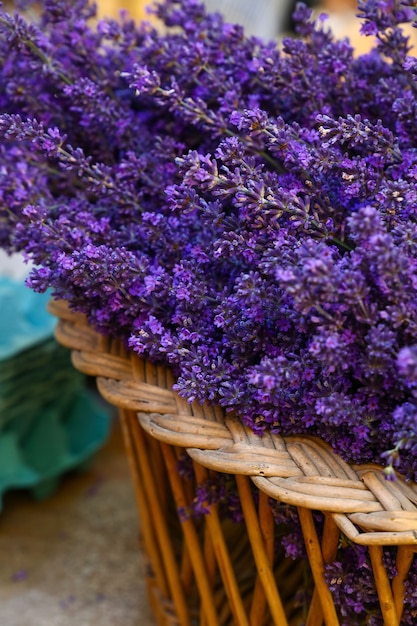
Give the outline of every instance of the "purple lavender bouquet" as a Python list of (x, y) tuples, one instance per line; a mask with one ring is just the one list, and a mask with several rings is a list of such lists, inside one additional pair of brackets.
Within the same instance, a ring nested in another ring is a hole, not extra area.
[[(178, 392), (190, 400), (211, 401), (233, 411), (260, 435), (266, 429), (285, 434), (310, 433), (324, 438), (346, 461), (383, 463), (392, 479), (395, 467), (414, 481), (417, 476), (417, 63), (401, 25), (417, 18), (414, 0), (358, 0), (363, 34), (375, 37), (373, 51), (358, 58), (347, 40), (335, 41), (322, 16), (315, 22), (309, 9), (300, 2), (294, 14), (297, 35), (278, 44), (244, 36), (242, 29), (208, 13), (196, 0), (166, 0), (153, 9), (164, 28), (134, 23), (124, 14), (119, 21), (90, 22), (95, 10), (86, 0), (42, 2), (43, 13), (28, 23), (20, 14), (0, 14), (0, 140), (0, 245), (8, 251), (22, 251), (35, 266), (27, 283), (38, 292), (51, 287), (56, 298), (65, 298), (74, 309), (86, 313), (91, 324), (102, 333), (123, 338), (134, 351), (170, 365), (176, 374)], [(349, 626), (362, 607), (350, 606)]]

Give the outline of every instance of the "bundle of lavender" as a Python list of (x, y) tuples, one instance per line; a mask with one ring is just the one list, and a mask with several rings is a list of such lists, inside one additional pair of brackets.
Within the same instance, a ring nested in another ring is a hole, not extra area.
[[(190, 400), (210, 401), (232, 410), (257, 432), (309, 433), (321, 436), (347, 461), (384, 463), (388, 478), (395, 478), (394, 467), (415, 481), (417, 476), (417, 191), (417, 62), (401, 24), (417, 19), (414, 0), (359, 0), (358, 13), (364, 35), (375, 37), (372, 51), (358, 58), (347, 40), (334, 40), (323, 15), (314, 21), (310, 10), (300, 2), (294, 14), (297, 36), (283, 40), (282, 46), (245, 35), (241, 27), (225, 23), (219, 14), (208, 14), (196, 0), (166, 0), (152, 9), (164, 28), (129, 20), (90, 22), (95, 8), (83, 0), (44, 2), (41, 18), (27, 23), (19, 13), (0, 15), (0, 136), (0, 245), (8, 251), (22, 251), (35, 266), (27, 283), (38, 292), (51, 287), (56, 297), (66, 299), (74, 310), (85, 312), (96, 330), (124, 339), (132, 350), (173, 367), (179, 393)], [(349, 626), (368, 599), (346, 608)], [(366, 584), (360, 583), (354, 600), (367, 594)], [(369, 608), (368, 624), (380, 623)], [(403, 623), (414, 624), (411, 607)], [(417, 601), (410, 585), (409, 607)], [(339, 602), (346, 604), (346, 589)]]

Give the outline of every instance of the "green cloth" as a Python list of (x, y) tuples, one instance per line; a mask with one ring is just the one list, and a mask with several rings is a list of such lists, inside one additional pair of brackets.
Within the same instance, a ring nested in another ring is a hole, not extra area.
[(86, 377), (75, 370), (72, 365), (69, 350), (59, 345), (53, 337), (53, 329), (57, 320), (46, 311), (48, 296), (34, 293), (23, 284), (0, 276), (0, 510), (4, 492), (10, 488), (23, 487), (30, 488), (36, 498), (48, 495), (57, 487), (59, 477), (63, 472), (83, 464), (103, 443), (109, 434), (110, 412), (86, 388)]

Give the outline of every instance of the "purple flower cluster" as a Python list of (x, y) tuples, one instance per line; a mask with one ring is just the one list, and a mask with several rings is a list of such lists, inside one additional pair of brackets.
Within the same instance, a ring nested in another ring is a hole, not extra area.
[[(119, 336), (135, 351), (171, 365), (177, 377), (176, 389), (188, 400), (212, 401), (232, 410), (259, 435), (267, 429), (285, 434), (307, 432), (320, 436), (349, 462), (386, 462), (388, 476), (393, 478), (394, 466), (412, 479), (417, 479), (417, 63), (400, 23), (417, 18), (414, 0), (358, 0), (363, 33), (375, 36), (375, 49), (358, 58), (347, 40), (337, 41), (321, 20), (313, 21), (311, 11), (300, 2), (294, 14), (297, 35), (278, 44), (244, 36), (243, 29), (206, 12), (197, 0), (165, 0), (153, 10), (164, 28), (134, 23), (128, 17), (89, 23), (95, 12), (86, 0), (44, 0), (42, 13), (30, 24), (19, 14), (0, 13), (0, 247), (21, 252), (35, 265), (27, 283), (37, 291), (51, 290), (87, 316), (101, 333)], [(357, 571), (366, 571), (366, 562), (351, 558), (354, 570), (337, 571), (339, 561), (328, 568), (329, 583), (350, 625), (364, 608), (371, 616), (376, 596), (363, 577), (359, 596)], [(222, 485), (204, 485), (196, 496), (194, 514), (221, 495)], [(298, 554), (296, 535), (285, 542), (289, 553)]]
[(178, 391), (189, 400), (212, 401), (234, 411), (259, 434), (267, 428), (286, 434), (308, 431), (324, 438), (347, 460), (393, 463), (414, 480), (417, 475), (415, 426), (417, 419), (416, 378), (411, 361), (417, 348), (417, 234), (416, 149), (417, 65), (399, 23), (415, 19), (414, 2), (369, 0), (358, 3), (364, 31), (376, 35), (376, 47), (358, 59), (347, 41), (338, 41), (300, 2), (294, 15), (298, 36), (285, 39), (282, 46), (247, 37), (239, 26), (224, 23), (218, 14), (209, 15), (196, 0), (166, 0), (154, 9), (165, 30), (143, 23), (137, 26), (126, 16), (89, 25), (93, 10), (85, 0), (45, 2), (38, 22), (27, 23), (20, 14), (0, 14), (0, 106), (0, 245), (9, 250), (21, 250), (35, 265), (28, 284), (41, 292), (51, 286), (56, 297), (66, 299), (74, 309), (84, 311), (98, 331), (122, 336), (133, 350), (170, 364), (176, 370)]
[[(212, 506), (218, 506), (222, 515), (222, 519), (226, 517), (236, 524), (241, 524), (243, 521), (243, 513), (237, 490), (236, 482), (233, 475), (223, 474), (217, 474), (215, 478), (208, 479), (202, 483), (196, 485), (192, 462), (190, 457), (184, 452), (178, 459), (177, 470), (184, 480), (189, 481), (194, 495), (193, 499), (185, 505), (177, 509), (180, 520), (184, 521), (191, 518), (197, 519), (209, 513)], [(254, 496), (256, 502), (257, 500), (257, 494), (255, 491)]]
[[(341, 626), (361, 626), (365, 624), (372, 626), (383, 626), (371, 564), (365, 546), (344, 542), (339, 549), (337, 559), (325, 567), (325, 573), (326, 581), (340, 612), (341, 617), (340, 622)], [(391, 580), (396, 575), (395, 560), (393, 553), (386, 549), (383, 556), (384, 564), (387, 570), (388, 576)], [(406, 593), (405, 604), (405, 615), (402, 624), (412, 624), (415, 611), (415, 603), (410, 596)], [(363, 615), (367, 616), (365, 623)]]

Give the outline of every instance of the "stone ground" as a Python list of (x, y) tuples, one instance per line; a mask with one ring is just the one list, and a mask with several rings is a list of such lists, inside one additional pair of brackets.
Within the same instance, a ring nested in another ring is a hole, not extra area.
[(137, 626), (155, 626), (148, 604), (144, 576), (144, 562), (138, 546), (138, 518), (119, 426), (116, 419), (110, 441), (96, 454), (86, 470), (64, 476), (55, 494), (42, 502), (35, 502), (29, 493), (22, 491), (11, 492), (6, 495), (0, 515), (0, 626)]

